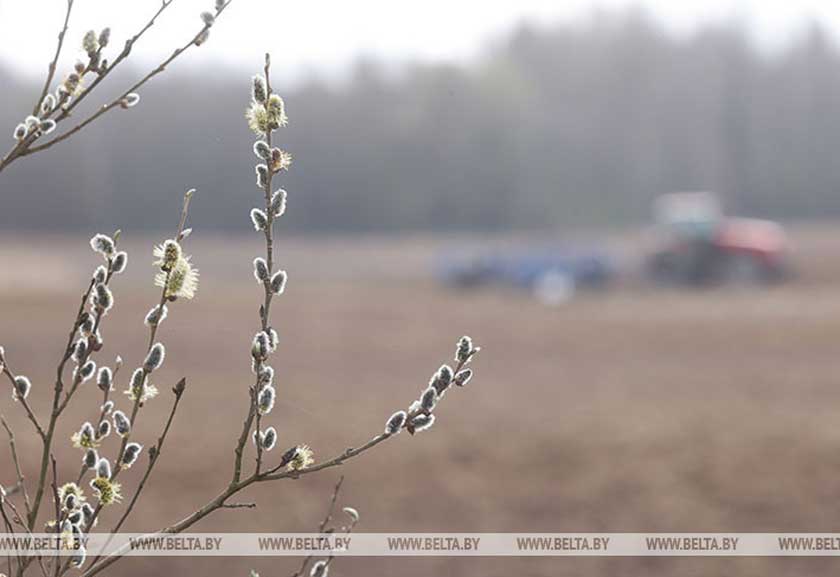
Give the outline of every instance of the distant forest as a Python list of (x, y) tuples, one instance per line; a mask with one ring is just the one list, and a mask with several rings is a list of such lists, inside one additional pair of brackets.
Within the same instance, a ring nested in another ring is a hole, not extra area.
[[(787, 219), (840, 216), (840, 54), (829, 37), (816, 27), (782, 50), (769, 55), (757, 50), (741, 26), (710, 26), (687, 38), (673, 38), (645, 16), (632, 12), (592, 19), (590, 23), (547, 28), (523, 26), (488, 47), (481, 58), (467, 65), (406, 65), (395, 73), (370, 60), (358, 62), (348, 80), (339, 84), (309, 80), (289, 90), (275, 86), (285, 97), (291, 124), (278, 137), (295, 158), (291, 172), (280, 180), (289, 192), (290, 216), (281, 223), (284, 230), (315, 233), (411, 230), (486, 231), (624, 226), (646, 222), (654, 196), (674, 190), (714, 190), (721, 194), (730, 212)], [(248, 207), (257, 201), (250, 134), (243, 119), (252, 69), (194, 69), (187, 56), (146, 87), (137, 108), (112, 113), (77, 137), (41, 155), (20, 160), (0, 176), (0, 228), (83, 229), (118, 226), (125, 229), (170, 227), (182, 192), (187, 186), (200, 189), (192, 220), (197, 226), (235, 231), (249, 228)], [(27, 110), (39, 87), (0, 69), (3, 92), (0, 122), (11, 146), (13, 128)], [(108, 80), (114, 91), (125, 84), (117, 78)], [(282, 55), (276, 54), (274, 65), (282, 68)]]

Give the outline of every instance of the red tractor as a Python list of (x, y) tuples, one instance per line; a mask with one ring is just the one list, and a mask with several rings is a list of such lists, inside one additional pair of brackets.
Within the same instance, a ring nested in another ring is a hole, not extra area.
[(784, 279), (787, 273), (788, 240), (780, 225), (771, 221), (724, 217), (717, 197), (712, 193), (700, 192), (696, 193), (675, 193), (664, 195), (656, 201), (654, 209), (657, 226), (657, 247), (648, 258), (647, 268), (650, 275), (658, 284), (690, 286), (725, 284), (753, 285), (774, 283)]

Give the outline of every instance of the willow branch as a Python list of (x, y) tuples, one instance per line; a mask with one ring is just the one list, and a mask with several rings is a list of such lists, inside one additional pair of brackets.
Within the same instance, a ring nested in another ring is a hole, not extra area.
[[(271, 207), (272, 182), (273, 172), (269, 165), (263, 189), (267, 222), (264, 231), (266, 250), (266, 261), (268, 273), (268, 279), (263, 282), (264, 294), (264, 301), (259, 310), (260, 323), (263, 331), (267, 331), (269, 327), (270, 309), (273, 293), (270, 287), (270, 279), (273, 272), (273, 226), (274, 216)], [(244, 451), (255, 420), (258, 432), (260, 424), (260, 417), (257, 411), (260, 378), (258, 366), (255, 384), (250, 388), (249, 399), (250, 405), (235, 449), (234, 468), (231, 487), (241, 479)], [(266, 86), (266, 99), (271, 95), (270, 72), (270, 56), (267, 52), (265, 56), (264, 74)], [(256, 442), (256, 472), (260, 473), (262, 460), (262, 443)], [(270, 150), (272, 128), (268, 126), (264, 134), (265, 140)]]
[[(120, 95), (83, 121), (68, 131), (37, 146), (33, 146), (22, 152), (17, 156), (23, 157), (46, 149), (69, 138), (86, 127), (107, 112), (120, 105), (123, 100), (130, 94), (135, 92), (150, 80), (165, 70), (168, 65), (202, 38), (209, 30), (211, 25), (205, 24), (189, 41), (174, 51), (169, 57), (126, 90)], [(228, 0), (216, 15), (220, 14), (233, 0)]]
[[(116, 466), (110, 481), (115, 481), (123, 469), (121, 465), (126, 450), (136, 426), (137, 417), (142, 404), (143, 397), (142, 391), (138, 391), (135, 397), (129, 419), (132, 428), (123, 437), (115, 460)], [(181, 214), (174, 238), (181, 239), (187, 217), (191, 199), (196, 189), (189, 189), (184, 196)], [(171, 271), (167, 271), (163, 284), (159, 301), (157, 307), (160, 312), (168, 300), (167, 290)], [(155, 337), (160, 323), (160, 319), (150, 325), (150, 336), (146, 351), (146, 355), (150, 351), (155, 341)], [(104, 506), (99, 503), (95, 509), (89, 526), (93, 526)], [(176, 394), (176, 400), (165, 429), (167, 433), (180, 397)], [(144, 365), (141, 369), (143, 373), (140, 382), (144, 382), (150, 373)], [(174, 390), (178, 389), (183, 392), (182, 382), (178, 382)], [(182, 379), (184, 386), (186, 382)], [(146, 472), (150, 474), (151, 470)]]
[(71, 115), (73, 109), (90, 94), (97, 85), (101, 82), (124, 60), (129, 56), (135, 43), (153, 26), (156, 20), (161, 14), (175, 0), (163, 0), (159, 8), (146, 24), (133, 36), (127, 40), (122, 51), (114, 60), (109, 67), (96, 77), (94, 81), (85, 89), (68, 105), (61, 112), (56, 119), (57, 123)]
[[(143, 476), (125, 510), (120, 518), (110, 532), (112, 534), (116, 534), (123, 525), (134, 509), (139, 498), (150, 476), (162, 453), (163, 446), (173, 421), (182, 397), (186, 387), (186, 380), (182, 377), (172, 389), (175, 398), (165, 425), (163, 430), (157, 441), (156, 445), (149, 450), (149, 461)], [(90, 565), (93, 566), (100, 560), (101, 556), (97, 556)]]
[[(110, 110), (121, 104), (126, 97), (140, 88), (155, 76), (163, 72), (170, 63), (193, 45), (199, 46), (206, 37), (212, 24), (206, 24), (191, 38), (189, 42), (178, 48), (160, 64), (115, 99), (101, 107), (83, 121), (64, 133), (33, 147), (40, 134), (30, 134), (15, 144), (12, 148), (0, 161), (0, 172), (15, 160), (46, 149), (69, 138), (80, 131)], [(69, 100), (63, 97), (57, 107), (43, 118), (47, 118), (57, 113), (56, 122), (61, 122), (70, 116), (73, 109), (81, 103), (110, 73), (117, 65), (128, 57), (135, 43), (152, 27), (159, 16), (174, 0), (163, 0), (160, 7), (140, 31), (126, 41), (126, 45), (109, 68), (97, 70), (98, 75), (88, 88), (84, 89), (75, 100), (64, 106)], [(225, 10), (232, 0), (228, 0), (216, 10), (216, 18)], [(49, 85), (54, 75), (53, 71), (38, 104), (39, 105), (49, 90)], [(60, 38), (63, 43), (64, 29)], [(92, 71), (88, 68), (85, 72)]]

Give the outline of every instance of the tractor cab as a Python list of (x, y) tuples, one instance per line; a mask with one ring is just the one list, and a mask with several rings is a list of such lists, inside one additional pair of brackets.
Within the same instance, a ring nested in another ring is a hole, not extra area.
[(689, 193), (673, 193), (660, 196), (654, 203), (654, 216), (657, 226), (663, 229), (665, 233), (673, 236), (677, 239), (691, 240), (696, 239), (714, 239), (723, 218), (721, 206), (717, 197), (713, 194), (701, 192), (691, 192)]
[(708, 192), (669, 193), (660, 197), (654, 203), (654, 218), (656, 223), (657, 247), (648, 259), (648, 272), (655, 282), (662, 284), (691, 286), (715, 284), (764, 284), (782, 279), (786, 269), (787, 239), (782, 227), (776, 223), (763, 220), (725, 217), (718, 196)]

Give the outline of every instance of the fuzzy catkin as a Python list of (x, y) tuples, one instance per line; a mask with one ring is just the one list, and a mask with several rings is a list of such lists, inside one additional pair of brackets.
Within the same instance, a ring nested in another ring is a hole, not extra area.
[(407, 415), (405, 411), (398, 411), (391, 416), (386, 423), (385, 433), (391, 435), (399, 433), (406, 421)]
[(157, 341), (151, 348), (148, 353), (144, 362), (144, 369), (146, 373), (150, 373), (159, 368), (162, 364), (165, 358), (165, 348), (163, 344)]

